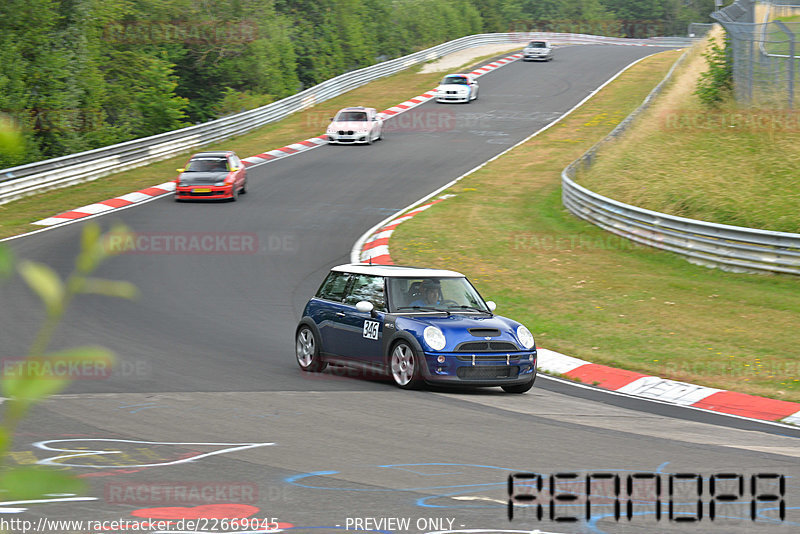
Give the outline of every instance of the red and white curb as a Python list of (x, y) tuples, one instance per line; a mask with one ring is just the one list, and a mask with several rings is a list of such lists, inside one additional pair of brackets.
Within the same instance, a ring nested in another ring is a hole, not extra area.
[[(133, 204), (175, 191), (175, 182), (167, 182), (162, 184), (100, 202), (78, 208), (31, 223), (42, 226), (51, 226), (102, 213), (129, 206)], [(267, 163), (327, 144), (327, 135), (322, 135), (242, 159), (246, 167)], [(381, 112), (384, 118), (388, 118), (409, 110), (429, 100), (435, 96), (435, 91), (431, 90)], [(475, 77), (480, 76), (521, 58), (523, 54), (517, 53), (493, 62), (471, 72)]]
[(170, 181), (154, 186), (97, 203), (92, 204), (81, 207), (32, 223), (44, 226), (50, 226), (85, 217), (130, 206), (130, 205), (157, 197), (175, 190), (176, 183)]
[(549, 350), (539, 348), (538, 353), (538, 367), (545, 372), (559, 375), (572, 380), (629, 395), (646, 398), (683, 406), (688, 406), (747, 418), (800, 425), (800, 403), (778, 400), (686, 383), (614, 368), (571, 357)]
[(303, 151), (318, 147), (327, 143), (327, 137), (322, 135), (276, 149), (250, 157), (245, 158), (242, 160), (246, 167), (260, 164), (296, 154)]

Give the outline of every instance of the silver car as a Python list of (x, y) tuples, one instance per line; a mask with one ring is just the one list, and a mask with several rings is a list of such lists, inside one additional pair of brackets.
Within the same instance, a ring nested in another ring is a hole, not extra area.
[(553, 58), (552, 49), (548, 42), (544, 41), (531, 41), (523, 50), (523, 61), (535, 60), (542, 61), (551, 61)]

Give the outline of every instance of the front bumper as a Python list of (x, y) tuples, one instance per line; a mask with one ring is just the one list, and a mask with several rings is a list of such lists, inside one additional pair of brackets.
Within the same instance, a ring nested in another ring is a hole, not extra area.
[(538, 54), (535, 53), (531, 54), (526, 54), (523, 56), (523, 60), (541, 60), (546, 61), (550, 59), (552, 55), (553, 54)]
[[(537, 356), (535, 350), (527, 352), (499, 353), (424, 353), (424, 360), (426, 364), (422, 370), (425, 382), (452, 385), (475, 386), (497, 386), (527, 383), (536, 377), (536, 366)], [(438, 362), (439, 357), (444, 357), (444, 362)]]
[(352, 134), (348, 133), (341, 134), (337, 133), (326, 133), (329, 144), (358, 144), (362, 143), (366, 144), (370, 138), (371, 134), (370, 132), (353, 132)]
[(217, 186), (211, 186), (199, 185), (197, 186), (180, 186), (176, 187), (175, 194), (175, 199), (229, 199), (233, 197), (233, 185)]
[(468, 102), (470, 98), (470, 93), (462, 94), (455, 94), (437, 93), (435, 97), (437, 102)]

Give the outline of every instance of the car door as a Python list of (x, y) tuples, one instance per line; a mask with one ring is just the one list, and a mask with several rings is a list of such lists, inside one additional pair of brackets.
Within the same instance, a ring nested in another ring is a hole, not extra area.
[(321, 286), (316, 296), (319, 301), (313, 308), (310, 316), (318, 328), (321, 339), (321, 351), (328, 354), (339, 354), (337, 347), (343, 343), (338, 339), (341, 333), (337, 323), (345, 314), (346, 307), (342, 302), (345, 296), (348, 283), (350, 279), (350, 273), (332, 271)]
[[(339, 354), (349, 358), (367, 363), (380, 365), (383, 360), (382, 349), (383, 339), (383, 322), (386, 311), (385, 286), (384, 278), (379, 276), (360, 274), (354, 274), (343, 302), (343, 315), (338, 314), (335, 320), (338, 332), (336, 336), (336, 349)], [(373, 303), (373, 312), (361, 312), (356, 309), (356, 304), (363, 300)]]

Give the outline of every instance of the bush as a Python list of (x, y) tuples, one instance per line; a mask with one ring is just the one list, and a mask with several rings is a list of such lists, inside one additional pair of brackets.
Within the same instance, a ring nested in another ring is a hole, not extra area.
[(709, 69), (701, 74), (695, 92), (703, 104), (709, 107), (716, 107), (723, 102), (729, 99), (733, 91), (733, 71), (732, 58), (727, 36), (721, 47), (715, 39), (710, 42), (709, 50), (704, 55)]

